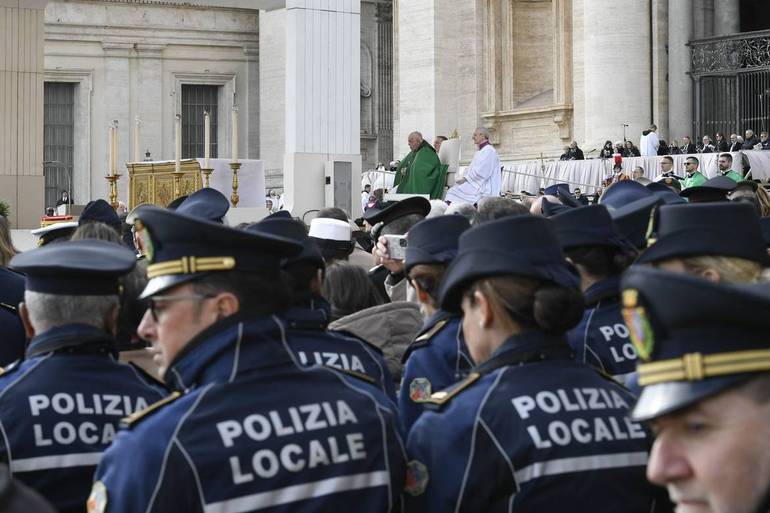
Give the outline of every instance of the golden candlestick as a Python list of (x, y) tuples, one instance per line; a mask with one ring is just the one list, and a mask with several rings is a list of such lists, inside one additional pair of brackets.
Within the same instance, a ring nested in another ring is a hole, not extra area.
[(181, 179), (184, 175), (184, 172), (180, 171), (173, 171), (173, 188), (174, 200), (182, 195), (181, 190)]
[(210, 188), (209, 181), (209, 177), (213, 170), (212, 168), (202, 168), (201, 171), (204, 176), (204, 187), (208, 188), (209, 186)]
[(109, 174), (105, 177), (110, 185), (110, 189), (109, 193), (110, 203), (113, 209), (117, 209), (119, 205), (118, 202), (117, 180), (122, 176), (119, 174)]
[(237, 207), (239, 201), (238, 188), (238, 171), (241, 166), (241, 164), (237, 162), (231, 162), (229, 165), (233, 171), (233, 176), (232, 185), (233, 191), (231, 195), (231, 202), (233, 207)]

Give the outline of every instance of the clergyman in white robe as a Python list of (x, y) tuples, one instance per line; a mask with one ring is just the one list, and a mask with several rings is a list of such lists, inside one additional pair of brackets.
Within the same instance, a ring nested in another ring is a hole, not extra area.
[(479, 146), (479, 150), (474, 156), (470, 164), (465, 170), (462, 178), (452, 187), (448, 190), (445, 199), (449, 202), (466, 202), (472, 204), (476, 204), (483, 198), (492, 196), (496, 197), (500, 196), (502, 176), (499, 157), (495, 148), (485, 139)]

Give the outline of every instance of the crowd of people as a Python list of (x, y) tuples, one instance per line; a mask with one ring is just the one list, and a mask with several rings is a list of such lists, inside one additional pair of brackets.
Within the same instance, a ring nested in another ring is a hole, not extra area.
[[(473, 135), (479, 150), (462, 182), (449, 189), (448, 201), (414, 196), (390, 202), (369, 192), (363, 218), (353, 220), (340, 208), (323, 208), (308, 226), (283, 209), (257, 222), (228, 226), (228, 198), (208, 187), (166, 206), (140, 205), (123, 218), (102, 199), (89, 203), (76, 223), (58, 223), (39, 230), (39, 248), (18, 253), (12, 245), (7, 222), (0, 218), (0, 327), (3, 337), (0, 383), (0, 454), (28, 511), (153, 512), (346, 511), (467, 512), (490, 511), (664, 512), (767, 513), (770, 509), (770, 234), (770, 203), (763, 186), (734, 172), (729, 152), (719, 156), (720, 175), (708, 180), (698, 172), (698, 158), (687, 158), (683, 178), (674, 174), (672, 157), (663, 156), (655, 181), (640, 175), (612, 183), (592, 201), (565, 183), (550, 184), (538, 196), (502, 197), (493, 176), (500, 164), (483, 128)], [(415, 135), (410, 137), (411, 154), (398, 171), (401, 182), (434, 187), (435, 151)]]

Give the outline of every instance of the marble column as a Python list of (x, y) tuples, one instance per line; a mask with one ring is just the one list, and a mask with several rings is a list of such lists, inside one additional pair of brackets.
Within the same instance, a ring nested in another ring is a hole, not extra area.
[[(585, 139), (580, 146), (588, 148), (601, 147), (606, 139), (617, 140), (623, 137), (623, 124), (629, 125), (626, 129), (627, 138), (638, 144), (641, 133), (652, 122), (651, 101), (651, 42), (649, 2), (637, 0), (591, 0), (584, 2), (584, 39), (585, 121)], [(622, 17), (615, 20), (608, 18), (607, 13), (623, 13)]]
[(716, 0), (714, 3), (714, 36), (720, 36), (731, 35), (740, 32), (740, 0)]
[(43, 137), (44, 75), (44, 11), (47, 0), (0, 0), (0, 84), (0, 186), (0, 199), (8, 203), (10, 210), (10, 222), (14, 228), (39, 228), (39, 219), (44, 213)]
[(128, 159), (133, 160), (134, 151), (137, 141), (133, 141), (135, 120), (137, 116), (141, 119), (141, 126), (139, 146), (140, 157), (144, 160), (145, 152), (149, 150), (153, 158), (157, 160), (162, 159), (163, 123), (163, 111), (161, 107), (163, 103), (163, 57), (164, 45), (136, 44), (135, 70), (132, 74), (132, 86), (136, 89), (132, 92), (133, 102), (133, 107), (130, 117), (131, 150)]
[(669, 0), (668, 65), (668, 74), (669, 78), (668, 89), (669, 137), (678, 140), (681, 144), (681, 138), (686, 135), (693, 137), (693, 83), (689, 73), (691, 66), (690, 48), (685, 45), (693, 38), (693, 9), (692, 0)]
[[(348, 215), (356, 217), (361, 215), (360, 192), (361, 157), (360, 152), (360, 0), (327, 0), (321, 9), (320, 3), (303, 0), (286, 0), (285, 144), (284, 167), (286, 205), (297, 217), (326, 205), (344, 207), (338, 200), (347, 196)], [(334, 200), (326, 194), (330, 192), (325, 184), (325, 172), (330, 162), (348, 163), (351, 175), (345, 191), (336, 191)]]

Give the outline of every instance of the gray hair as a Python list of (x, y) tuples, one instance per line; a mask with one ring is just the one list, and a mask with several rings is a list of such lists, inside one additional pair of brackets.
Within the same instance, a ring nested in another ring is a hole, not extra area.
[(411, 138), (412, 136), (416, 136), (421, 142), (423, 139), (423, 137), (421, 133), (417, 131), (414, 131), (409, 134), (408, 138)]
[(472, 204), (464, 202), (457, 202), (450, 204), (444, 215), (461, 215), (467, 218), (470, 223), (473, 224), (475, 220), (477, 213), (476, 208)]
[(431, 218), (440, 216), (445, 214), (446, 210), (447, 210), (448, 206), (443, 200), (435, 199), (430, 201), (431, 209), (426, 218)]
[(490, 138), (490, 134), (488, 129), (484, 127), (477, 127), (476, 130), (477, 131), (487, 140), (491, 139)]
[(514, 200), (502, 197), (486, 197), (481, 200), (478, 205), (478, 211), (474, 220), (474, 224), (479, 224), (490, 221), (509, 216), (530, 215), (528, 208)]
[(55, 327), (71, 324), (85, 324), (102, 329), (107, 329), (106, 322), (107, 316), (111, 309), (118, 306), (119, 300), (117, 295), (106, 296), (102, 295), (86, 295), (82, 296), (51, 294), (30, 291), (26, 291), (24, 297), (32, 327), (39, 333)]
[(380, 233), (382, 235), (404, 235), (416, 224), (423, 220), (425, 217), (419, 214), (410, 214), (397, 218), (384, 225)]

